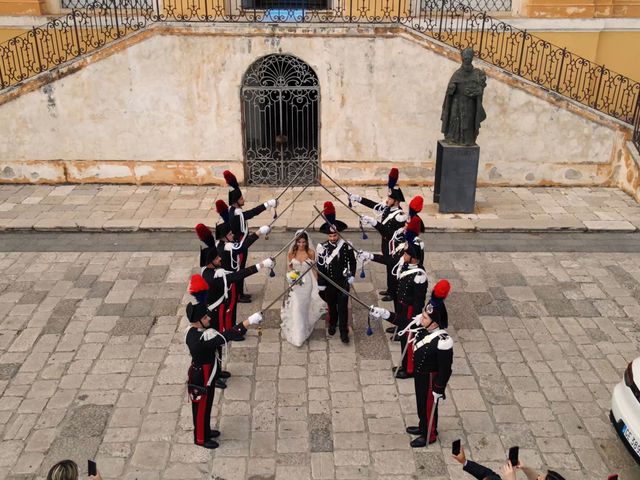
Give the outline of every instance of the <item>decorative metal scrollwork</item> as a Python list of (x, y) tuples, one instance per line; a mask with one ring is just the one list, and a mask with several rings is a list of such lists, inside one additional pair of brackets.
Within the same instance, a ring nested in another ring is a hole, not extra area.
[(318, 180), (319, 142), (319, 91), (318, 78), (310, 66), (293, 56), (276, 54), (263, 57), (250, 66), (245, 75), (241, 92), (247, 184), (278, 186), (285, 185), (300, 172), (295, 184), (304, 185)]

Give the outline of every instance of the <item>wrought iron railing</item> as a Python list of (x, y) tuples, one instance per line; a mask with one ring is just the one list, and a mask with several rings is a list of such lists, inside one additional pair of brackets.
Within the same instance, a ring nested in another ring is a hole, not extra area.
[(547, 89), (630, 124), (636, 120), (640, 83), (581, 57), (494, 17), (453, 0), (107, 0), (72, 12), (0, 45), (0, 89), (11, 87), (39, 73), (44, 72), (155, 22), (304, 23), (337, 24), (392, 24), (401, 25), (459, 49), (472, 47), (481, 59)]

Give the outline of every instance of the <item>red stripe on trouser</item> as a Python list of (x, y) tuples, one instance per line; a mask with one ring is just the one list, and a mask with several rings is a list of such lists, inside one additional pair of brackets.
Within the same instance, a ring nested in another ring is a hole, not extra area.
[(225, 330), (231, 329), (232, 324), (233, 312), (236, 307), (237, 295), (236, 285), (235, 283), (231, 285), (231, 290), (230, 294), (231, 298), (230, 300), (229, 307), (226, 312), (225, 325)]
[[(407, 373), (412, 374), (414, 373), (413, 344), (413, 335), (408, 333), (407, 343), (408, 341), (407, 356)], [(410, 323), (412, 321), (413, 313), (413, 306), (407, 306), (407, 317)]]
[(225, 314), (224, 303), (222, 303), (222, 304), (218, 306), (218, 330), (220, 333), (224, 332), (224, 326)]
[[(431, 432), (426, 433), (431, 443), (437, 439), (436, 431), (437, 426), (435, 420), (432, 422), (431, 419), (431, 415), (434, 401), (433, 394), (433, 383), (437, 372), (429, 372), (429, 380), (427, 392), (427, 422), (426, 429), (429, 429), (429, 424), (432, 423), (432, 424)], [(437, 415), (437, 412), (433, 411), (434, 416)]]
[[(203, 444), (205, 440), (205, 432), (209, 426), (204, 424), (210, 419), (206, 419), (206, 414), (207, 402), (209, 393), (203, 394), (197, 401), (198, 406), (197, 410), (196, 425), (196, 430), (195, 435), (197, 444)], [(202, 365), (203, 373), (203, 379), (206, 388), (212, 367), (211, 365)]]

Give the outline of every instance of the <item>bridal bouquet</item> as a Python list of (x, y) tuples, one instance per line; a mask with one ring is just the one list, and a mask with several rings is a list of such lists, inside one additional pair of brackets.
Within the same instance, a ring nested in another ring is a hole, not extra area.
[[(287, 272), (286, 277), (289, 284), (294, 284), (300, 277), (300, 272), (296, 270), (291, 270)], [(299, 284), (303, 283), (303, 281), (300, 281)]]

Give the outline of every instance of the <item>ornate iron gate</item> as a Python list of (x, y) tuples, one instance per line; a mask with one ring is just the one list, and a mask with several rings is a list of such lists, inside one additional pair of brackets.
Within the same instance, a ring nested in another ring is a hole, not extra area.
[(263, 57), (252, 64), (245, 75), (241, 90), (245, 161), (245, 176), (248, 184), (278, 186), (286, 185), (302, 170), (296, 180), (295, 185), (305, 185), (318, 179), (319, 140), (319, 86), (316, 74), (307, 64), (290, 55), (273, 54)]

